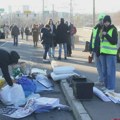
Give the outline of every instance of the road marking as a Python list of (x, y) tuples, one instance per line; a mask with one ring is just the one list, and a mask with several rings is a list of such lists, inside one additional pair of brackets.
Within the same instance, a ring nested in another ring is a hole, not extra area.
[(6, 42), (1, 45), (0, 46), (1, 47), (5, 45), (8, 41)]

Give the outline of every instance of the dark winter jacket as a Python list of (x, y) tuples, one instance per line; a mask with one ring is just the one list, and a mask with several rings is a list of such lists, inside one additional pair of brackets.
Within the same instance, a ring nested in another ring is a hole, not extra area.
[(16, 25), (14, 26), (13, 27), (11, 33), (13, 36), (18, 36), (20, 33), (19, 29)]
[(51, 47), (52, 43), (52, 34), (49, 32), (51, 31), (46, 28), (42, 28), (41, 32), (42, 34), (42, 39), (41, 37), (42, 43), (43, 44), (49, 44)]
[(63, 43), (67, 43), (67, 36), (68, 26), (66, 24), (62, 23), (60, 23), (57, 28), (57, 42), (58, 44)]
[(56, 27), (53, 23), (53, 27), (52, 36), (52, 43), (54, 46), (55, 48), (57, 46), (56, 37)]
[(25, 28), (25, 33), (26, 35), (30, 35), (30, 31), (28, 27)]
[(18, 59), (20, 59), (20, 57), (17, 52), (13, 51), (12, 51), (9, 53), (8, 51), (1, 49), (0, 50), (0, 67), (2, 71), (3, 75), (3, 76), (8, 84), (8, 85), (12, 86), (13, 84), (11, 79), (10, 76), (8, 68), (9, 65), (18, 63)]

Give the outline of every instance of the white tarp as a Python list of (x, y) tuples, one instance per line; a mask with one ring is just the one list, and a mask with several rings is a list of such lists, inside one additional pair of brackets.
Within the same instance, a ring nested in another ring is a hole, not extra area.
[(70, 74), (74, 72), (75, 68), (71, 66), (61, 66), (59, 67), (55, 67), (53, 70), (54, 73), (57, 74)]
[[(41, 98), (37, 98), (33, 99), (35, 98), (28, 99), (27, 104), (26, 103), (25, 107), (20, 107), (17, 109), (13, 108), (13, 111), (11, 107), (11, 110), (12, 112), (11, 113), (9, 112), (10, 113), (5, 112), (7, 113), (3, 112), (3, 114), (1, 111), (1, 115), (2, 114), (9, 117), (14, 118), (22, 118), (27, 116), (34, 112), (36, 110), (43, 107), (44, 106), (51, 106), (51, 108), (60, 107), (58, 106), (63, 107), (59, 102), (59, 98), (53, 98), (43, 97), (39, 97)], [(1, 108), (0, 111), (2, 110)], [(65, 105), (64, 107), (66, 107)], [(7, 111), (7, 108), (6, 109)]]
[(48, 88), (52, 87), (53, 85), (49, 79), (45, 76), (41, 74), (39, 74), (36, 76), (36, 80), (45, 87)]
[(102, 91), (95, 87), (93, 87), (93, 93), (101, 99), (106, 102), (112, 101), (102, 92)]
[(64, 74), (56, 74), (53, 72), (52, 71), (51, 76), (54, 81), (62, 80), (68, 78), (68, 77), (76, 74), (77, 73), (72, 72), (74, 73)]
[(120, 103), (120, 93), (111, 92), (107, 92), (105, 93), (109, 98), (109, 99), (115, 103)]
[(36, 68), (32, 68), (31, 70), (31, 74), (35, 74), (33, 73), (37, 74), (35, 73), (40, 74), (47, 75), (47, 70), (44, 70)]

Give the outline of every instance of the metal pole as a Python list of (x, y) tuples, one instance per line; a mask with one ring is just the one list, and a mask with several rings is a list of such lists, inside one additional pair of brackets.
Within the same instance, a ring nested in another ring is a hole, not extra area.
[(70, 0), (70, 21), (72, 24), (73, 20), (73, 9), (72, 4), (72, 0)]
[(54, 21), (54, 3), (52, 6), (52, 18)]
[(93, 26), (95, 26), (95, 0), (93, 0)]
[(43, 12), (42, 10), (43, 14), (42, 21), (44, 24), (45, 19), (44, 21), (44, 0), (43, 1)]

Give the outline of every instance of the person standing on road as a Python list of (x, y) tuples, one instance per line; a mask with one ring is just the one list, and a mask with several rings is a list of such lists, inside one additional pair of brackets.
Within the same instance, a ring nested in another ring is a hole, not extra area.
[(14, 40), (14, 45), (13, 43), (14, 46), (18, 46), (18, 37), (20, 33), (19, 29), (17, 25), (14, 25), (11, 32), (12, 35)]
[(23, 40), (24, 38), (24, 27), (21, 27), (21, 36)]
[(58, 24), (57, 31), (57, 44), (59, 44), (59, 53), (58, 60), (61, 60), (62, 49), (62, 45), (63, 45), (64, 51), (64, 58), (66, 61), (67, 57), (67, 36), (68, 26), (64, 23), (64, 19), (62, 17), (59, 25)]
[(98, 80), (99, 81), (95, 82), (95, 86), (96, 85), (104, 86), (104, 83), (102, 75), (102, 68), (100, 59), (99, 55), (100, 57), (100, 36), (99, 36), (102, 29), (103, 25), (104, 14), (100, 14), (98, 18), (99, 22), (93, 29), (92, 31), (90, 43), (90, 52), (92, 52), (95, 62), (96, 68), (97, 68), (98, 76)]
[(30, 31), (28, 25), (25, 29), (26, 41), (28, 41), (28, 36), (30, 35)]
[(9, 73), (8, 66), (13, 64), (17, 64), (19, 59), (20, 59), (20, 58), (19, 54), (15, 51), (11, 51), (10, 53), (7, 51), (3, 49), (0, 49), (0, 66), (3, 76), (8, 84), (9, 86), (13, 86), (13, 83)]
[(50, 56), (54, 58), (55, 56), (55, 47), (57, 46), (56, 41), (56, 26), (54, 24), (52, 19), (49, 19), (48, 26), (49, 24), (52, 35), (52, 46), (50, 46), (50, 50), (49, 53), (50, 51)]
[(39, 37), (39, 30), (38, 25), (35, 25), (34, 23), (32, 30), (33, 41), (34, 47), (37, 47), (37, 45)]
[(42, 44), (44, 48), (43, 61), (44, 62), (48, 61), (47, 60), (46, 57), (47, 59), (47, 54), (49, 51), (50, 47), (52, 44), (52, 34), (50, 28), (51, 27), (47, 24), (48, 25), (45, 25), (44, 29), (43, 27), (41, 31), (42, 35), (41, 40), (41, 44)]
[(73, 35), (75, 35), (77, 31), (75, 26), (71, 23), (70, 26), (70, 35), (71, 39), (70, 37), (71, 41), (71, 47), (74, 51), (75, 47), (75, 36)]
[(117, 47), (118, 37), (117, 30), (115, 26), (111, 24), (111, 17), (108, 15), (106, 15), (103, 20), (104, 26), (102, 30), (101, 36), (100, 39), (100, 57), (102, 68), (102, 72), (105, 85), (105, 87), (108, 88), (104, 91), (114, 91), (115, 89), (116, 73), (116, 63)]
[(67, 57), (71, 57), (72, 51), (71, 47), (71, 43), (70, 30), (70, 24), (69, 26), (68, 21), (66, 21), (66, 25), (68, 26), (67, 35)]

